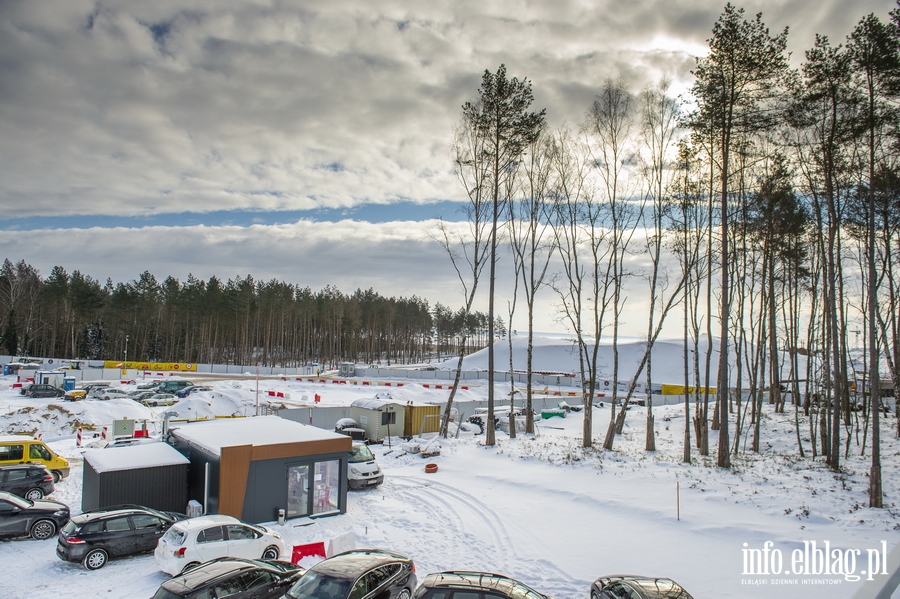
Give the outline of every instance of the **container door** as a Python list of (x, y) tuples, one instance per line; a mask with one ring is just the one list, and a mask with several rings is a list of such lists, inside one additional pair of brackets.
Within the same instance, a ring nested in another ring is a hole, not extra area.
[(309, 512), (310, 465), (298, 465), (296, 466), (289, 466), (287, 470), (288, 484), (287, 518), (293, 518), (307, 516)]
[(314, 470), (313, 515), (337, 511), (340, 494), (340, 460), (335, 460), (314, 463)]

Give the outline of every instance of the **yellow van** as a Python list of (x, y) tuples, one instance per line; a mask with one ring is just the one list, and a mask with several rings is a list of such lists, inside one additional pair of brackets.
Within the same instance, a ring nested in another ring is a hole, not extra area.
[(29, 436), (19, 435), (5, 435), (0, 437), (0, 466), (28, 463), (38, 463), (44, 465), (52, 473), (55, 483), (69, 475), (70, 468), (67, 460), (56, 454), (42, 442)]

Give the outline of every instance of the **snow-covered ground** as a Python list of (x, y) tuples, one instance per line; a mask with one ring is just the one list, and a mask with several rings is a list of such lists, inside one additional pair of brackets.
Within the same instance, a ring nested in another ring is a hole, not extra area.
[[(900, 490), (900, 450), (893, 417), (885, 421), (882, 447), (886, 509), (867, 509), (868, 460), (853, 443), (842, 474), (831, 473), (821, 462), (797, 458), (793, 413), (766, 413), (763, 425), (764, 454), (740, 453), (729, 472), (693, 452), (694, 465), (681, 465), (684, 406), (655, 407), (658, 451), (644, 452), (644, 408), (633, 407), (613, 453), (599, 450), (609, 417), (608, 406), (593, 413), (594, 448), (581, 448), (582, 415), (539, 421), (539, 435), (511, 440), (499, 431), (496, 447), (484, 447), (484, 438), (463, 431), (458, 438), (442, 441), (441, 455), (427, 460), (439, 465), (437, 473), (424, 473), (425, 459), (402, 451), (398, 444), (372, 447), (387, 476), (381, 488), (350, 493), (346, 515), (318, 519), (303, 527), (290, 520), (280, 529), (290, 545), (317, 541), (352, 532), (358, 547), (384, 547), (407, 553), (415, 560), (420, 580), (427, 572), (455, 568), (495, 571), (512, 576), (558, 599), (588, 598), (590, 582), (604, 574), (627, 573), (672, 577), (698, 598), (851, 597), (861, 584), (847, 576), (806, 574), (752, 575), (744, 573), (744, 549), (762, 549), (767, 541), (783, 556), (783, 567), (791, 568), (793, 551), (829, 542), (832, 549), (861, 551), (853, 568), (856, 575), (867, 569), (867, 550), (891, 549), (900, 542), (900, 518), (896, 506)], [(0, 540), (0, 597), (7, 599), (151, 597), (166, 575), (158, 571), (151, 555), (115, 560), (100, 571), (90, 572), (55, 557), (55, 541)], [(53, 449), (72, 460), (72, 475), (60, 483), (54, 496), (79, 511), (82, 465), (71, 427), (75, 422), (96, 427), (124, 415), (137, 419), (158, 417), (159, 413), (126, 400), (67, 402), (26, 399), (0, 381), (0, 430), (22, 432), (40, 427)], [(234, 380), (212, 382), (213, 391), (194, 395), (173, 410), (180, 414), (252, 414), (256, 397), (256, 381)], [(386, 389), (274, 380), (261, 382), (263, 399), (271, 388), (298, 402), (319, 394), (323, 405), (343, 405)], [(410, 384), (390, 390), (396, 400), (443, 400), (448, 393)], [(485, 384), (460, 393), (466, 398), (484, 398)], [(808, 439), (808, 424), (801, 416), (801, 437)]]

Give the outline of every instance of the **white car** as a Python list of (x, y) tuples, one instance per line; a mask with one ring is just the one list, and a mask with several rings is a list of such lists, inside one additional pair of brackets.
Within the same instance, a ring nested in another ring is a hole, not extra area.
[(207, 515), (180, 521), (170, 527), (160, 539), (154, 554), (156, 562), (162, 571), (174, 576), (191, 569), (204, 562), (221, 557), (237, 557), (251, 559), (276, 559), (285, 554), (286, 547), (281, 535), (277, 532), (264, 526), (246, 523), (228, 515)]
[(365, 443), (359, 442), (353, 442), (348, 462), (348, 480), (350, 489), (359, 489), (372, 487), (380, 485), (384, 481), (384, 476), (378, 464), (374, 455)]
[(101, 400), (119, 399), (122, 398), (132, 399), (130, 395), (126, 391), (116, 388), (108, 388), (100, 392), (98, 396)]

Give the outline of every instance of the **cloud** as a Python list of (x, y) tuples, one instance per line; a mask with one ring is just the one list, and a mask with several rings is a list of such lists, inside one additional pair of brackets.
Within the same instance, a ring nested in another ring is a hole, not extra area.
[[(0, 201), (20, 214), (126, 214), (233, 209), (281, 210), (352, 206), (359, 203), (459, 199), (461, 192), (451, 170), (448, 145), (463, 102), (475, 95), (482, 71), (506, 62), (510, 74), (533, 81), (537, 108), (547, 107), (550, 124), (578, 123), (604, 78), (624, 76), (637, 89), (664, 76), (687, 88), (695, 53), (700, 52), (722, 7), (688, 1), (583, 2), (390, 2), (374, 4), (360, 1), (285, 3), (247, 1), (106, 1), (62, 0), (39, 2), (5, 1), (0, 17)], [(894, 3), (872, 0), (855, 3), (853, 12), (834, 0), (747, 4), (748, 14), (761, 9), (774, 32), (788, 23), (804, 45), (794, 48), (797, 55), (810, 43), (814, 30), (841, 40), (855, 20), (869, 9), (884, 16)]]

